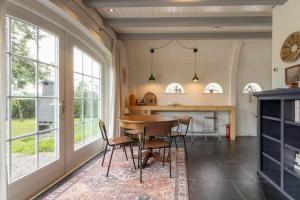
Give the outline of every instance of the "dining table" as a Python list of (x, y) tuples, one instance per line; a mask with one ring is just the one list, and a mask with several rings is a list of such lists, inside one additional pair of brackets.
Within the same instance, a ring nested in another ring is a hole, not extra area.
[[(128, 132), (134, 135), (138, 135), (140, 136), (143, 132), (145, 127), (149, 124), (161, 122), (174, 122), (174, 126), (176, 126), (178, 122), (179, 118), (175, 116), (155, 115), (149, 115), (135, 114), (133, 115), (128, 115), (122, 116), (118, 118), (119, 122), (120, 128), (132, 130), (136, 130), (138, 131)], [(146, 151), (145, 152), (142, 164), (142, 166), (146, 166), (148, 162), (148, 160), (152, 157), (157, 161), (161, 162), (164, 160), (163, 159), (159, 152), (155, 152), (151, 149)]]

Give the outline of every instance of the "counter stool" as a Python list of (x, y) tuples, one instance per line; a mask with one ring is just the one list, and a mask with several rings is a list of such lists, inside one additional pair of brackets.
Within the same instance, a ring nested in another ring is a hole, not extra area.
[[(206, 141), (207, 133), (211, 133), (211, 135), (216, 135), (218, 137), (219, 141), (221, 141), (220, 132), (220, 128), (218, 122), (218, 117), (214, 116), (205, 116), (203, 122), (202, 127), (203, 125), (202, 129), (202, 133), (203, 132), (205, 137), (205, 141)], [(213, 129), (211, 130), (212, 129), (207, 129), (205, 128), (206, 126), (210, 121), (212, 121), (214, 125)], [(213, 133), (216, 132), (216, 134)], [(215, 126), (216, 125), (218, 126)]]

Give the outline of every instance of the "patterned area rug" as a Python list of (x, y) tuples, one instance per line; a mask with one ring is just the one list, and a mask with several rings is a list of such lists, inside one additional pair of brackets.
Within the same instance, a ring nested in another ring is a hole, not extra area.
[[(174, 200), (187, 200), (188, 198), (187, 171), (184, 150), (180, 148), (177, 153), (175, 149), (172, 149), (172, 178), (169, 177), (169, 164), (167, 163), (163, 167), (161, 162), (157, 162), (151, 158), (148, 163), (148, 165), (143, 170), (143, 183), (139, 183), (139, 170), (134, 170), (132, 159), (129, 157), (127, 162), (126, 158), (122, 149), (115, 150), (112, 161), (109, 176), (106, 178), (106, 172), (109, 160), (110, 151), (106, 156), (104, 167), (101, 167), (102, 155), (96, 157), (85, 165), (64, 179), (39, 197), (37, 199), (54, 200), (64, 200), (68, 199), (76, 200), (80, 199), (97, 200), (125, 200), (129, 199), (138, 200)], [(130, 152), (128, 147), (126, 152)]]

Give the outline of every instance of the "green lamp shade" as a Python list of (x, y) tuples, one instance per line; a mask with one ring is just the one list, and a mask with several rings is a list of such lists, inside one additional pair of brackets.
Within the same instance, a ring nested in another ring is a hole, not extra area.
[(148, 80), (151, 81), (155, 81), (155, 78), (152, 72)]

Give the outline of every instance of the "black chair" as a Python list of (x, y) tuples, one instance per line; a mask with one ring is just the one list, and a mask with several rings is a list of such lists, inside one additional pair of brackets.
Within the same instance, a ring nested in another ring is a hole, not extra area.
[(101, 132), (102, 137), (103, 139), (106, 143), (105, 149), (101, 166), (103, 166), (108, 145), (112, 147), (112, 150), (110, 158), (106, 176), (108, 176), (112, 158), (114, 150), (117, 145), (123, 146), (126, 158), (128, 161), (126, 150), (126, 146), (129, 145), (130, 147), (131, 155), (133, 162), (135, 170), (136, 168), (135, 163), (133, 155), (132, 143), (132, 139), (126, 136), (113, 137), (110, 139), (108, 139), (107, 135), (107, 131), (105, 125), (103, 121), (99, 120), (99, 125)]
[[(189, 116), (185, 117), (184, 117), (180, 119), (178, 124), (177, 129), (174, 133), (172, 130), (171, 136), (172, 140), (171, 141), (171, 145), (172, 147), (172, 143), (173, 139), (175, 141), (176, 149), (177, 150), (178, 150), (177, 145), (177, 138), (181, 138), (183, 139), (185, 151), (186, 157), (188, 160), (188, 156), (187, 151), (185, 138), (188, 132), (189, 126), (191, 119), (191, 117), (187, 117)], [(181, 127), (182, 125), (186, 127), (185, 128), (184, 132), (180, 132), (179, 129), (180, 125)]]

